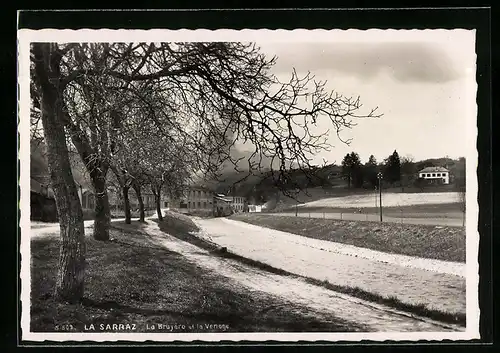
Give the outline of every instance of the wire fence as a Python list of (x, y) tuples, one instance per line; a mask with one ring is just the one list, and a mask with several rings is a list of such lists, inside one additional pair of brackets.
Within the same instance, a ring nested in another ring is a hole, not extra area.
[(337, 220), (354, 221), (385, 222), (389, 223), (414, 224), (444, 226), (465, 226), (465, 215), (461, 215), (457, 213), (448, 215), (444, 214), (436, 215), (430, 214), (408, 214), (403, 207), (399, 208), (392, 207), (389, 212), (382, 211), (382, 218), (379, 212), (367, 212), (362, 209), (355, 211), (350, 210), (342, 211), (319, 211), (303, 209), (274, 211), (268, 212), (276, 215), (308, 218)]

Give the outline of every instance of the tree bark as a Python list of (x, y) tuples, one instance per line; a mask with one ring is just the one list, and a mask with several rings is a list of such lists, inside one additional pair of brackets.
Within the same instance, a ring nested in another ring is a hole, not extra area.
[(53, 85), (51, 81), (59, 78), (55, 63), (51, 60), (57, 48), (55, 44), (43, 43), (33, 43), (33, 51), (35, 55), (35, 78), (39, 88), (42, 123), (48, 154), (48, 165), (57, 208), (59, 217), (61, 239), (60, 244), (60, 251), (55, 291), (56, 300), (75, 303), (82, 299), (84, 293), (85, 259), (86, 246), (85, 241), (83, 214), (77, 188), (72, 174), (64, 126), (61, 121), (61, 92)]
[(160, 192), (154, 194), (155, 197), (156, 209), (159, 221), (163, 221), (163, 216), (161, 212), (161, 203)]
[(125, 222), (127, 224), (131, 224), (131, 213), (129, 196), (128, 194), (129, 190), (129, 186), (126, 186), (122, 187), (122, 193), (124, 201)]
[(111, 218), (110, 208), (108, 195), (106, 185), (106, 171), (100, 171), (95, 167), (91, 174), (92, 181), (95, 191), (95, 214), (93, 235), (94, 239), (102, 241), (108, 241), (110, 237), (109, 233)]
[(144, 202), (142, 196), (141, 190), (141, 186), (137, 183), (133, 183), (133, 185), (132, 186), (136, 194), (138, 200), (140, 213), (140, 217), (139, 221), (141, 222), (145, 222), (145, 215)]

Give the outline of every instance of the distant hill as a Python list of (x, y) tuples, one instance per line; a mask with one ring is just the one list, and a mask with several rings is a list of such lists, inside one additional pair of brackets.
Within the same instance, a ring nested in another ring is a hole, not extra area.
[(318, 187), (342, 187), (346, 185), (345, 181), (341, 178), (340, 174), (341, 168), (335, 165), (330, 165), (323, 167), (313, 167), (307, 171), (315, 176), (309, 180), (303, 171), (297, 169), (287, 171), (288, 183), (281, 183), (277, 185), (276, 180), (278, 179), (279, 171), (272, 171), (268, 170), (256, 171), (249, 175), (248, 171), (243, 171), (239, 172), (232, 169), (227, 169), (218, 180), (206, 181), (199, 184), (219, 193), (230, 194), (228, 193), (247, 197), (251, 203), (257, 203), (261, 204), (271, 200), (275, 200), (281, 197), (285, 197), (282, 191), (287, 190), (294, 193), (297, 187), (305, 191), (300, 192), (300, 198), (309, 199), (308, 191)]

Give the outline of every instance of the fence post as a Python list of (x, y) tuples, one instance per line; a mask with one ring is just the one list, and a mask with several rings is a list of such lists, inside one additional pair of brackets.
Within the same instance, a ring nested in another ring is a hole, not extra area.
[(323, 219), (325, 219), (325, 212), (323, 212)]
[(342, 221), (342, 211), (340, 214), (340, 218)]

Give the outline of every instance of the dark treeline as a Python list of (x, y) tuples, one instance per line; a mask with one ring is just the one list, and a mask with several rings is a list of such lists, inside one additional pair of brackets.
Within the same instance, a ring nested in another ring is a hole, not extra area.
[(418, 172), (428, 167), (445, 167), (450, 173), (450, 183), (460, 185), (465, 185), (465, 158), (461, 157), (456, 160), (447, 157), (434, 159), (428, 159), (420, 161), (416, 161), (410, 156), (401, 157), (395, 149), (394, 152), (379, 163), (372, 154), (364, 164), (360, 159), (359, 155), (354, 151), (344, 156), (341, 166), (341, 176), (347, 183), (347, 188), (374, 188), (378, 186), (379, 180), (379, 173), (384, 187), (417, 187), (422, 188), (429, 183), (425, 180), (419, 178)]
[[(345, 155), (340, 165), (332, 164), (319, 167), (310, 167), (315, 170), (310, 173), (308, 178), (298, 171), (290, 171), (286, 186), (289, 190), (298, 189), (343, 187), (353, 189), (374, 189), (378, 187), (378, 173), (382, 175), (382, 188), (416, 188), (422, 190), (428, 186), (434, 188), (425, 180), (419, 179), (418, 172), (427, 167), (444, 167), (450, 171), (450, 184), (459, 189), (465, 186), (465, 158), (453, 159), (447, 157), (417, 161), (410, 156), (400, 156), (396, 150), (379, 163), (372, 154), (364, 163), (357, 152), (352, 152)], [(217, 191), (224, 193), (229, 191), (247, 197), (251, 203), (264, 203), (280, 192), (273, 185), (271, 172), (257, 174), (240, 182), (234, 183), (238, 178), (238, 173), (228, 173), (224, 182), (219, 182), (216, 187)]]

